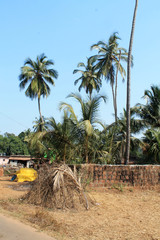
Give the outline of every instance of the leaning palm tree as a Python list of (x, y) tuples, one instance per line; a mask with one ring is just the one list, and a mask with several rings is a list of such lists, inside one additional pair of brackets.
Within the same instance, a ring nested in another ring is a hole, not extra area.
[(91, 45), (91, 49), (97, 49), (99, 54), (92, 57), (91, 58), (97, 59), (97, 62), (94, 69), (98, 70), (99, 76), (103, 76), (108, 82), (109, 80), (112, 89), (113, 101), (114, 110), (115, 114), (115, 121), (117, 121), (117, 91), (118, 73), (120, 73), (122, 77), (123, 81), (126, 75), (126, 74), (125, 70), (121, 64), (121, 61), (127, 61), (128, 54), (127, 53), (126, 49), (122, 48), (119, 47), (118, 39), (119, 41), (120, 39), (117, 34), (118, 33), (113, 33), (110, 37), (107, 43), (100, 41), (92, 46)]
[(47, 60), (47, 57), (43, 54), (39, 55), (36, 60), (37, 61), (33, 61), (29, 58), (26, 60), (23, 67), (21, 67), (21, 74), (19, 75), (20, 85), (19, 84), (20, 89), (24, 89), (27, 86), (25, 93), (26, 96), (31, 98), (33, 100), (34, 98), (38, 98), (38, 107), (41, 120), (42, 124), (43, 122), (43, 118), (41, 113), (40, 104), (40, 100), (41, 96), (46, 97), (50, 94), (50, 88), (48, 84), (54, 85), (54, 81), (58, 76), (58, 75), (57, 71), (49, 67), (54, 65), (53, 61), (51, 60)]
[(76, 123), (77, 127), (77, 131), (79, 131), (80, 135), (83, 135), (84, 137), (85, 159), (87, 164), (89, 162), (88, 157), (88, 151), (89, 137), (93, 135), (94, 135), (94, 128), (97, 123), (102, 125), (102, 124), (99, 120), (97, 115), (98, 113), (99, 106), (102, 99), (106, 102), (106, 97), (101, 95), (97, 95), (94, 97), (93, 97), (87, 101), (83, 101), (83, 100), (79, 94), (75, 94), (73, 93), (68, 96), (76, 99), (80, 105), (81, 107), (81, 118), (79, 121), (75, 113), (73, 108), (70, 104), (64, 103), (64, 102), (60, 104), (60, 110), (63, 109), (65, 109), (70, 112), (71, 115), (74, 122)]
[(94, 58), (91, 58), (87, 59), (87, 65), (86, 65), (82, 62), (79, 63), (77, 67), (82, 67), (85, 69), (83, 70), (75, 69), (72, 74), (79, 73), (82, 75), (74, 82), (75, 86), (79, 81), (80, 83), (79, 90), (80, 92), (83, 87), (88, 95), (88, 92), (91, 100), (91, 96), (94, 89), (98, 92), (99, 92), (101, 85), (101, 81), (100, 77), (99, 77), (97, 72), (94, 67), (95, 60)]
[(129, 163), (130, 147), (130, 93), (131, 77), (130, 78), (131, 72), (131, 64), (132, 52), (133, 40), (135, 25), (137, 10), (138, 4), (138, 0), (136, 0), (135, 5), (134, 13), (133, 17), (131, 33), (130, 38), (129, 49), (128, 54), (127, 71), (127, 102), (126, 106), (127, 114), (127, 123), (126, 146), (126, 157), (125, 164), (127, 164)]

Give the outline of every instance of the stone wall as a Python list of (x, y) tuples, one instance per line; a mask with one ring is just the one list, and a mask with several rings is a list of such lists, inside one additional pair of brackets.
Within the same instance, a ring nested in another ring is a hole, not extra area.
[(0, 168), (0, 177), (3, 176), (3, 168)]
[(86, 172), (86, 174), (91, 186), (99, 187), (112, 186), (113, 184), (117, 184), (121, 183), (128, 186), (147, 186), (160, 184), (160, 165), (93, 165), (91, 164), (87, 165), (83, 164), (85, 165), (78, 165), (76, 166), (77, 170), (78, 171), (82, 170), (82, 172)]

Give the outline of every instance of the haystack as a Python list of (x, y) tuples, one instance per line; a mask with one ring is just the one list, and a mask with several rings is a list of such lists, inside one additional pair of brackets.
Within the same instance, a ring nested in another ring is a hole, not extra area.
[(30, 191), (24, 196), (24, 200), (28, 203), (54, 209), (77, 208), (81, 206), (83, 206), (87, 209), (89, 209), (89, 202), (85, 194), (81, 185), (78, 181), (75, 174), (73, 172), (66, 164), (58, 165), (52, 164), (54, 165), (45, 165), (39, 169), (38, 176), (38, 177), (34, 182)]

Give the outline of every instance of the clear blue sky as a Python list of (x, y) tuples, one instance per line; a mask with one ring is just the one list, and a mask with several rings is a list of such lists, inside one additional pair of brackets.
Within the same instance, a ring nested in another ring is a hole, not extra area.
[[(61, 0), (57, 1), (53, 0), (6, 0), (0, 2), (0, 30), (1, 34), (0, 69), (0, 134), (7, 132), (18, 134), (22, 131), (28, 128), (32, 128), (35, 117), (39, 117), (37, 100), (32, 101), (24, 95), (24, 91), (19, 91), (19, 82), (18, 77), (20, 73), (20, 67), (24, 65), (24, 60), (28, 57), (35, 59), (38, 54), (45, 53), (49, 59), (53, 59), (55, 63), (54, 68), (59, 72), (59, 77), (55, 82), (55, 87), (51, 87), (51, 94), (48, 98), (41, 101), (42, 114), (46, 117), (54, 116), (57, 121), (61, 120), (62, 113), (58, 109), (59, 101), (66, 101), (73, 104), (78, 110), (76, 103), (66, 97), (69, 93), (78, 91), (78, 86), (74, 87), (74, 82), (78, 75), (73, 75), (73, 71), (79, 62), (86, 62), (86, 58), (96, 53), (90, 51), (90, 46), (100, 40), (107, 41), (109, 37), (113, 32), (117, 31), (122, 40), (119, 45), (128, 49), (135, 0)], [(143, 102), (142, 97), (145, 89), (149, 89), (152, 84), (159, 84), (160, 80), (159, 73), (159, 65), (160, 13), (160, 1), (139, 0), (133, 49), (134, 63), (134, 68), (132, 69), (131, 102), (132, 106), (139, 102)], [(100, 117), (107, 125), (114, 120), (113, 115), (112, 97), (110, 85), (103, 82), (103, 87), (101, 93), (105, 93), (108, 97), (108, 101), (106, 105), (102, 104), (100, 111)], [(120, 113), (126, 104), (126, 83), (122, 83), (119, 77), (118, 94), (118, 112)], [(83, 89), (81, 94), (85, 97)]]

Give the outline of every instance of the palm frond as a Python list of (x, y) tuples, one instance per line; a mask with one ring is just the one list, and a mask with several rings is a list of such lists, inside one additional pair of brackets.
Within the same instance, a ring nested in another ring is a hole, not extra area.
[(77, 117), (72, 106), (71, 105), (64, 102), (61, 102), (59, 105), (59, 110), (63, 110), (62, 109), (66, 110), (71, 113), (75, 120), (78, 121), (77, 118)]

